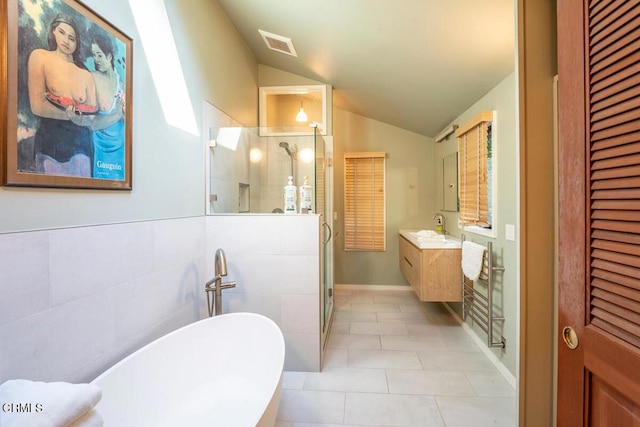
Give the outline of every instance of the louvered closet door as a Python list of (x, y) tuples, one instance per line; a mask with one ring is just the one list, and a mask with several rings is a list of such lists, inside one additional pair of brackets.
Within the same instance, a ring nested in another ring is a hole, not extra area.
[[(566, 1), (558, 1), (559, 75), (559, 215), (559, 332), (558, 425), (623, 426), (640, 426), (640, 0)], [(572, 341), (567, 325), (576, 331), (578, 347), (572, 350), (563, 340)]]

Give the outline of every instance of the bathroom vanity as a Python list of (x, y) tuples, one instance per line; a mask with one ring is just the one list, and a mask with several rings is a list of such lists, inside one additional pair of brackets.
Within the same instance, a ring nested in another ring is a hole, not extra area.
[(432, 238), (426, 238), (418, 237), (417, 230), (400, 230), (399, 255), (400, 268), (403, 274), (421, 301), (462, 301), (461, 242), (457, 239), (440, 235)]

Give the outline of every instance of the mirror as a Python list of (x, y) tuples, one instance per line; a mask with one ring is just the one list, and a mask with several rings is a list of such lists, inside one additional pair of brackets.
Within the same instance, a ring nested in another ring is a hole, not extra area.
[[(298, 86), (284, 86), (260, 87), (260, 98), (259, 102), (260, 118), (260, 136), (293, 135), (314, 135), (312, 124), (317, 124), (318, 133), (326, 135), (327, 112), (326, 91), (326, 85), (302, 85)], [(307, 121), (300, 122), (295, 119), (302, 108), (307, 116)]]
[(458, 200), (458, 195), (457, 168), (458, 162), (457, 157), (457, 153), (453, 153), (443, 157), (443, 206), (442, 210), (447, 211), (459, 211)]

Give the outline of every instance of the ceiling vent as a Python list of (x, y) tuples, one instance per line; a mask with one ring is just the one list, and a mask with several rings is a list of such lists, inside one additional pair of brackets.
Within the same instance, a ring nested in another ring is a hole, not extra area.
[(258, 30), (262, 37), (265, 43), (269, 49), (289, 55), (297, 57), (297, 54), (290, 38), (278, 35), (264, 31), (259, 29)]

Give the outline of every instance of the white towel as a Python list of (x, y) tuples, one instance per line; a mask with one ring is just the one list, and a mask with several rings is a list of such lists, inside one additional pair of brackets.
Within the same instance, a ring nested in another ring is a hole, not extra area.
[(69, 427), (103, 427), (103, 420), (101, 415), (93, 408), (79, 419), (70, 424)]
[(473, 242), (465, 240), (462, 245), (462, 261), (461, 261), (463, 273), (466, 277), (472, 280), (477, 280), (482, 270), (483, 263), (483, 259), (486, 248), (483, 246)]
[[(63, 382), (53, 382), (49, 383), (19, 379), (7, 381), (0, 386), (0, 426), (5, 427), (66, 427), (84, 417), (101, 399), (102, 393), (100, 388), (92, 384), (74, 384)], [(102, 426), (101, 416), (98, 420), (89, 416), (90, 426)]]

